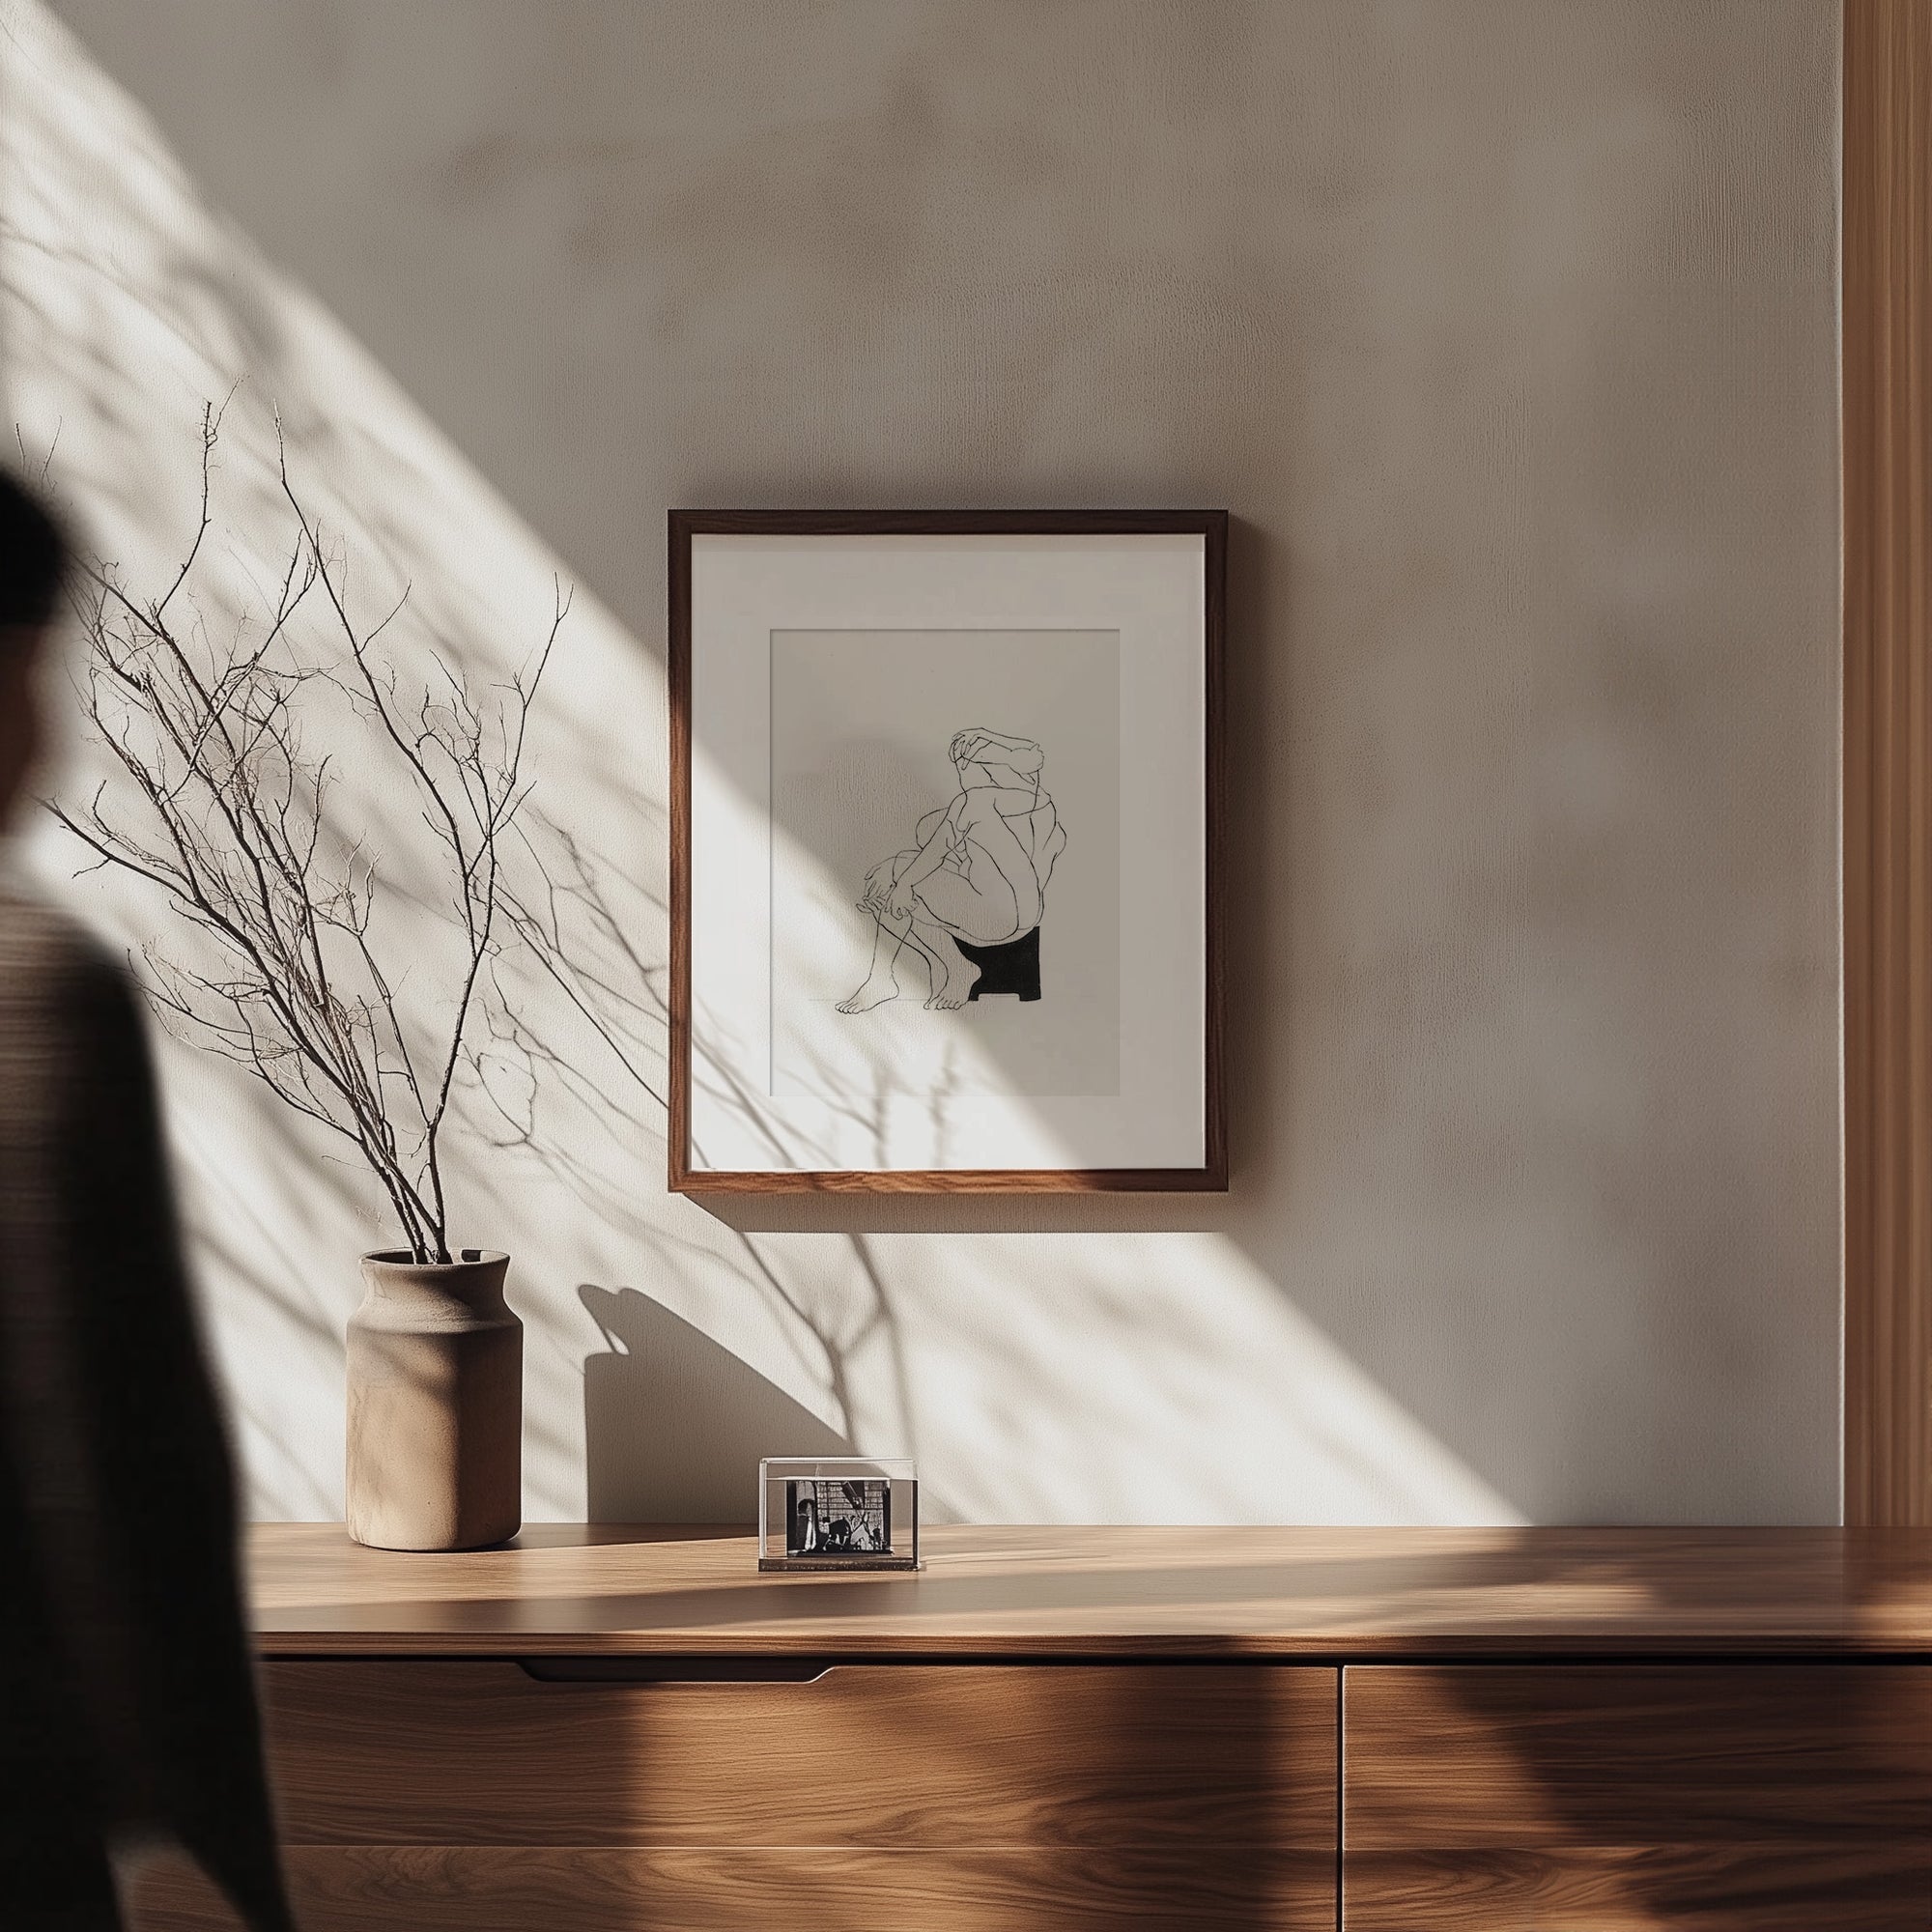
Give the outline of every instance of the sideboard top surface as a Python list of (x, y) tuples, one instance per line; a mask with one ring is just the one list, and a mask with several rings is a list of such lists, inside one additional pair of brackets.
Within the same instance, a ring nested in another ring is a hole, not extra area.
[(1932, 1654), (1932, 1532), (1820, 1529), (927, 1527), (922, 1575), (759, 1575), (751, 1535), (703, 1527), (531, 1524), (511, 1545), (480, 1552), (411, 1554), (359, 1548), (334, 1523), (260, 1524), (249, 1535), (249, 1564), (257, 1644), (264, 1656), (816, 1654), (837, 1657), (1145, 1657), (1312, 1659)]

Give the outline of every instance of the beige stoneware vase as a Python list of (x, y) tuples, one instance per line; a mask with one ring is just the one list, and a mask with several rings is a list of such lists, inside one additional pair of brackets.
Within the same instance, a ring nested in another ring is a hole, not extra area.
[(523, 1325), (503, 1299), (507, 1254), (464, 1249), (459, 1260), (443, 1264), (416, 1264), (405, 1251), (374, 1253), (361, 1258), (366, 1296), (348, 1323), (347, 1529), (359, 1544), (396, 1550), (456, 1550), (503, 1542), (521, 1528), (521, 1465)]

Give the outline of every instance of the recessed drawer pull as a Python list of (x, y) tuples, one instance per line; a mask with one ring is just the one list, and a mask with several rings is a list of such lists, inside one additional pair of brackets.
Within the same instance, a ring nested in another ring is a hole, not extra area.
[(809, 1684), (830, 1676), (835, 1666), (817, 1658), (685, 1657), (681, 1658), (594, 1657), (526, 1657), (516, 1661), (527, 1676), (545, 1683), (655, 1685)]

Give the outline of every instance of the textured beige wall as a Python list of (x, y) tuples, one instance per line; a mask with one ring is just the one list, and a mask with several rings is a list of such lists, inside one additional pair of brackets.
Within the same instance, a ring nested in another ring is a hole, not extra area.
[[(662, 514), (668, 503), (1225, 503), (1234, 513), (1233, 1194), (1224, 1202), (746, 1210), (729, 1229), (655, 1195), (656, 1145), (639, 1153), (631, 1205), (663, 1241), (581, 1291), (643, 1290), (657, 1353), (628, 1399), (677, 1428), (591, 1414), (591, 1499), (613, 1511), (667, 1507), (710, 1465), (778, 1447), (781, 1390), (838, 1436), (867, 1435), (846, 1369), (740, 1341), (730, 1297), (680, 1298), (680, 1253), (737, 1242), (805, 1299), (847, 1275), (893, 1312), (899, 1424), (958, 1515), (1502, 1515), (1552, 1520), (1829, 1520), (1836, 1511), (1837, 1085), (1834, 873), (1834, 9), (1816, 0), (1364, 4), (1364, 0), (60, 0), (82, 47), (146, 109), (215, 213), (337, 319), (648, 655), (662, 651)], [(532, 1384), (550, 1456), (537, 1510), (573, 1514), (579, 1356), (614, 1375), (576, 1304), (581, 1263), (532, 1256), (521, 1278), (556, 1378)], [(279, 344), (237, 275), (210, 274), (242, 365), (272, 364)], [(333, 1441), (323, 1423), (282, 1461), (314, 1467), (264, 1490), (268, 1509), (327, 1499)], [(1327, 1413), (1293, 1366), (1319, 1353), (1376, 1398)], [(273, 1377), (263, 1330), (218, 1313), (233, 1373)], [(647, 795), (663, 720), (639, 714), (639, 846), (662, 839)], [(1222, 1321), (1236, 1271), (1271, 1341)], [(1405, 1490), (1386, 1468), (1435, 1457), (1444, 1476)], [(288, 1371), (332, 1402), (326, 1350)]]

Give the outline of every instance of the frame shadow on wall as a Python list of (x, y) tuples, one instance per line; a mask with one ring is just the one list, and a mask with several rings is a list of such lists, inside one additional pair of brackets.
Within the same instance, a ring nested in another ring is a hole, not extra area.
[(695, 1204), (737, 1233), (927, 1234), (1226, 1232), (1230, 1196), (1259, 1185), (1276, 1154), (1276, 1122), (1268, 1097), (1279, 1090), (1282, 1044), (1268, 1024), (1264, 992), (1266, 953), (1281, 943), (1281, 906), (1289, 898), (1281, 853), (1264, 849), (1284, 780), (1280, 766), (1282, 740), (1266, 721), (1281, 714), (1286, 663), (1271, 662), (1256, 641), (1281, 629), (1282, 574), (1265, 532), (1238, 516), (1229, 517), (1224, 692), (1222, 836), (1218, 854), (1224, 1101), (1230, 1154), (1229, 1193), (795, 1193), (694, 1195)]

